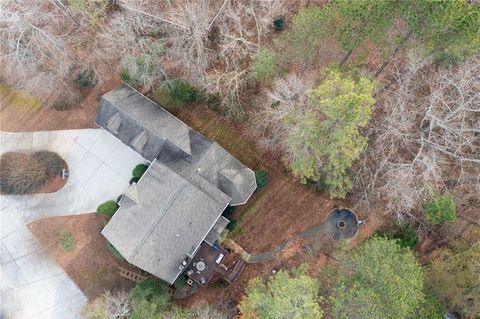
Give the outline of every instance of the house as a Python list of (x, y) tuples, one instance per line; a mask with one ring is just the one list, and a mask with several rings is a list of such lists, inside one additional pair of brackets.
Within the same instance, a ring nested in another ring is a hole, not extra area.
[[(194, 259), (203, 263), (205, 259), (196, 255), (200, 247), (205, 247), (213, 252), (221, 251), (216, 243), (219, 235), (226, 227), (228, 220), (221, 216), (227, 205), (235, 206), (246, 203), (256, 187), (254, 172), (246, 167), (219, 145), (195, 131), (155, 103), (128, 85), (125, 84), (102, 96), (96, 120), (97, 125), (106, 130), (137, 152), (151, 164), (139, 181), (128, 188), (119, 201), (119, 209), (101, 232), (127, 261), (165, 281), (172, 284)], [(221, 265), (221, 253), (217, 252), (216, 264)], [(202, 277), (200, 284), (205, 284), (209, 278)]]

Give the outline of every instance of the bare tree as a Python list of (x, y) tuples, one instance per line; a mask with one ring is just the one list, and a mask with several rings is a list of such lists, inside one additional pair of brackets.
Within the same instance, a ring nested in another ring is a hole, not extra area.
[(307, 91), (312, 87), (313, 83), (308, 78), (292, 73), (283, 78), (279, 78), (274, 81), (272, 89), (264, 93), (265, 98), (261, 103), (261, 108), (255, 116), (253, 120), (254, 134), (260, 136), (261, 144), (266, 148), (271, 150), (280, 148), (284, 151), (286, 151), (287, 138), (293, 133), (294, 127), (285, 124), (283, 120), (287, 114), (293, 110), (303, 112), (310, 107)]
[(117, 319), (124, 319), (128, 318), (132, 311), (133, 307), (131, 298), (130, 293), (124, 291), (120, 291), (114, 294), (108, 291), (100, 297), (92, 301), (85, 306), (82, 310), (82, 314), (87, 318), (92, 319), (102, 317), (100, 318)]
[[(55, 100), (61, 92), (68, 99), (73, 98), (75, 93), (71, 88), (69, 77), (75, 61), (68, 52), (66, 42), (67, 35), (72, 32), (74, 27), (56, 7), (46, 0), (33, 2), (24, 0), (17, 1), (3, 1), (0, 5), (0, 21), (1, 55), (0, 59), (2, 76), (8, 83), (16, 84), (38, 96), (42, 101)], [(52, 25), (52, 21), (59, 22)]]
[[(394, 84), (383, 93), (381, 106), (377, 111), (371, 130), (370, 144), (356, 175), (356, 183), (358, 190), (363, 192), (363, 202), (370, 207), (384, 204), (388, 212), (395, 214), (399, 219), (407, 216), (416, 218), (415, 211), (423, 206), (426, 200), (440, 191), (449, 189), (444, 181), (453, 179), (457, 182), (461, 183), (480, 174), (480, 80), (478, 76), (480, 72), (480, 61), (477, 57), (453, 67), (436, 69), (417, 52), (412, 51), (406, 64), (396, 72)], [(472, 185), (478, 187), (478, 178)]]
[(172, 1), (167, 4), (157, 4), (147, 1), (138, 1), (124, 0), (122, 3), (124, 8), (141, 15), (146, 16), (161, 22), (166, 32), (166, 54), (177, 68), (184, 78), (208, 94), (213, 95), (220, 99), (220, 108), (230, 115), (237, 116), (241, 113), (241, 95), (248, 82), (248, 65), (252, 57), (257, 51), (266, 34), (270, 31), (273, 17), (282, 11), (281, 1), (265, 1), (251, 0), (247, 1), (229, 0), (214, 0)]

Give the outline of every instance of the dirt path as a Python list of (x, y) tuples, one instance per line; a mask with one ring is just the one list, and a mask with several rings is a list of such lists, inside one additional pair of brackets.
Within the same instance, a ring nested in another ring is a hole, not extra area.
[[(291, 237), (285, 240), (273, 249), (269, 251), (254, 255), (248, 253), (236, 243), (231, 240), (229, 240), (226, 244), (236, 252), (241, 254), (242, 258), (249, 263), (257, 263), (271, 261), (273, 260), (288, 247), (293, 243), (298, 241), (300, 239), (305, 239), (313, 237), (326, 236), (331, 236), (334, 240), (345, 239), (349, 239), (355, 236), (357, 232), (357, 226), (354, 231), (341, 230), (337, 228), (337, 223), (339, 219), (335, 216), (338, 210), (334, 210), (329, 216), (326, 221), (319, 225), (296, 233)], [(356, 217), (355, 219), (355, 225), (356, 223)]]

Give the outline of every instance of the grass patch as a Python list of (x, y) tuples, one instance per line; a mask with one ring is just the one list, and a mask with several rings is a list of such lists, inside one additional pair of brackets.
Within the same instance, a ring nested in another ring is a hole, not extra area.
[(109, 242), (107, 242), (107, 247), (110, 254), (115, 258), (121, 261), (125, 261), (124, 257), (120, 254), (116, 248)]
[(65, 232), (62, 232), (58, 243), (62, 247), (64, 251), (69, 252), (75, 249), (76, 241), (75, 239), (71, 233), (67, 231), (63, 231)]
[(10, 105), (21, 108), (19, 107), (27, 108), (32, 110), (36, 110), (42, 107), (42, 103), (35, 97), (30, 95), (26, 92), (19, 90), (15, 90), (4, 84), (0, 84), (0, 94), (2, 97), (2, 104)]
[(230, 236), (234, 239), (243, 234), (243, 230), (242, 229), (241, 224), (245, 216), (252, 214), (252, 212), (257, 211), (259, 206), (262, 201), (259, 199), (262, 199), (265, 193), (260, 193), (255, 196), (248, 202), (250, 203), (244, 210), (240, 212), (239, 216), (234, 220), (236, 220), (234, 229), (230, 232)]
[(258, 192), (268, 184), (268, 174), (266, 171), (262, 170), (259, 170), (255, 171), (255, 176), (257, 187), (256, 191)]

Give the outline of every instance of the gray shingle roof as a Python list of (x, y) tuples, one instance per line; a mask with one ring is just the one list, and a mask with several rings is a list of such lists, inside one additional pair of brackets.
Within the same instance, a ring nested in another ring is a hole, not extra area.
[[(197, 187), (158, 161), (154, 161), (140, 180), (138, 184), (133, 184), (120, 201), (121, 206), (104, 229), (101, 232), (117, 250), (131, 263), (145, 270), (170, 283), (174, 282), (180, 271), (178, 267), (183, 259), (188, 255), (192, 256), (199, 245), (220, 217), (224, 209), (228, 204), (231, 198), (204, 180), (201, 187)], [(165, 184), (169, 187), (158, 187)], [(128, 205), (122, 205), (128, 201)]]
[[(210, 242), (225, 223), (220, 217), (225, 207), (229, 204), (233, 206), (245, 203), (256, 188), (255, 174), (219, 145), (195, 131), (153, 102), (129, 86), (124, 84), (103, 96), (96, 121), (98, 125), (111, 133), (152, 163), (138, 183), (131, 186), (119, 202), (120, 208), (101, 232), (129, 262), (170, 283), (174, 281), (180, 272), (178, 267), (186, 255), (192, 255), (208, 234)], [(210, 229), (220, 220), (217, 229), (210, 233)]]

